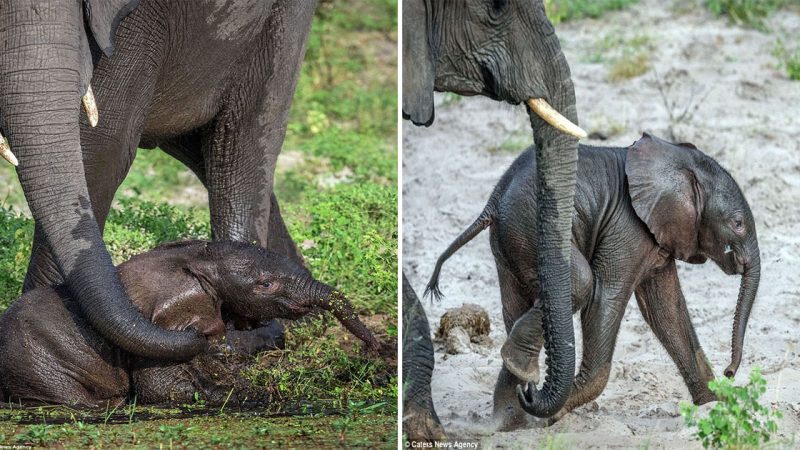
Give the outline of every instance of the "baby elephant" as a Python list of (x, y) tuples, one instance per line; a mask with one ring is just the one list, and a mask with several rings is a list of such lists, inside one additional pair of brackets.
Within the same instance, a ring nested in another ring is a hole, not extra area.
[[(733, 324), (732, 360), (724, 374), (732, 378), (740, 363), (746, 326), (760, 280), (760, 259), (754, 220), (746, 200), (732, 177), (717, 163), (690, 144), (672, 144), (646, 134), (629, 148), (602, 148), (580, 146), (574, 212), (572, 219), (571, 270), (573, 311), (581, 310), (583, 353), (580, 370), (573, 382), (567, 402), (554, 418), (596, 398), (607, 384), (616, 338), (627, 303), (634, 292), (642, 314), (679, 369), (696, 405), (715, 400), (706, 383), (715, 377), (692, 326), (677, 274), (675, 258), (697, 265), (711, 259), (727, 274), (741, 274), (742, 278)], [(439, 297), (438, 280), (442, 262), (487, 227), (491, 227), (491, 247), (499, 274), (504, 322), (509, 336), (501, 351), (504, 363), (494, 391), (494, 415), (504, 429), (524, 425), (528, 406), (539, 378), (538, 356), (543, 343), (537, 264), (536, 170), (533, 150), (529, 149), (518, 158), (500, 180), (482, 214), (439, 258), (427, 289)], [(528, 382), (525, 392), (517, 384)]]
[[(0, 388), (6, 401), (27, 401), (85, 406), (120, 404), (131, 394), (136, 394), (139, 403), (189, 402), (197, 391), (211, 402), (222, 400), (235, 388), (247, 389), (247, 384), (233, 367), (210, 350), (187, 362), (143, 360), (114, 347), (90, 326), (81, 309), (65, 287), (30, 290), (10, 306), (0, 321)], [(135, 257), (117, 267), (121, 280), (135, 307), (156, 324), (168, 330), (193, 329), (209, 338), (213, 349), (219, 350), (227, 327), (279, 318), (298, 319), (318, 307), (332, 312), (347, 329), (366, 343), (368, 350), (378, 349), (378, 342), (356, 316), (349, 302), (338, 292), (311, 277), (308, 271), (287, 258), (253, 245), (227, 241), (213, 242), (191, 241), (165, 245)]]

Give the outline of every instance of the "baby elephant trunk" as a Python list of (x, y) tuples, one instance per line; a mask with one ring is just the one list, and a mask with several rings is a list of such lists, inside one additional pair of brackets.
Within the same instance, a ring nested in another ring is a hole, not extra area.
[(741, 281), (734, 319), (732, 338), (732, 356), (730, 365), (724, 371), (725, 376), (731, 378), (736, 374), (742, 358), (742, 351), (744, 343), (744, 338), (747, 325), (750, 314), (757, 292), (760, 280), (760, 258), (757, 243), (754, 252), (750, 247), (749, 252), (752, 255), (749, 263), (745, 268)]
[(367, 344), (367, 350), (377, 350), (380, 346), (377, 340), (368, 329), (360, 320), (354, 311), (352, 305), (342, 293), (323, 283), (314, 281), (314, 290), (316, 294), (313, 298), (310, 306), (317, 306), (332, 313), (346, 329), (361, 340)]

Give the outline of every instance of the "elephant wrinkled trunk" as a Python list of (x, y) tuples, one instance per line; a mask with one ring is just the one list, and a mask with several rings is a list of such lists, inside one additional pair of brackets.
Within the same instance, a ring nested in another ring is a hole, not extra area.
[(367, 350), (371, 351), (379, 349), (380, 344), (365, 325), (360, 320), (354, 311), (352, 305), (342, 293), (323, 283), (314, 281), (310, 290), (316, 294), (312, 298), (310, 306), (317, 306), (332, 313), (343, 326), (355, 336), (367, 344)]
[[(566, 403), (575, 373), (575, 340), (572, 322), (572, 313), (570, 267), (570, 251), (572, 216), (576, 183), (578, 152), (578, 140), (573, 134), (565, 134), (540, 115), (528, 105), (528, 112), (536, 145), (537, 207), (538, 264), (543, 334), (545, 341), (547, 371), (542, 389), (538, 391), (529, 383), (525, 392), (518, 385), (518, 398), (523, 409), (536, 417), (550, 417), (557, 413)], [(549, 94), (548, 103), (566, 119), (574, 124), (578, 123), (575, 102), (575, 94), (568, 64), (561, 50), (557, 37), (553, 34), (546, 46), (552, 54), (552, 64), (546, 66), (543, 79), (549, 81), (547, 88)]]
[(744, 343), (744, 338), (749, 317), (757, 292), (760, 280), (760, 257), (757, 243), (752, 245), (746, 250), (751, 254), (750, 263), (745, 269), (741, 282), (737, 302), (733, 325), (732, 342), (732, 349), (731, 364), (724, 370), (724, 375), (729, 378), (734, 378), (742, 359), (742, 351)]

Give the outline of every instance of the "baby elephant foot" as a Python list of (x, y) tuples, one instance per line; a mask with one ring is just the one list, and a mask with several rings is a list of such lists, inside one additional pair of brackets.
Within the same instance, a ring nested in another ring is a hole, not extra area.
[(513, 340), (507, 340), (501, 349), (501, 356), (505, 366), (511, 374), (523, 381), (538, 384), (540, 375), (538, 362), (538, 358), (532, 358), (530, 353), (516, 347)]
[(532, 308), (517, 320), (501, 350), (501, 354), (505, 366), (509, 372), (522, 381), (537, 384), (539, 380), (539, 369), (538, 358), (543, 338), (543, 334), (541, 326), (541, 309)]
[(694, 404), (699, 406), (704, 404), (718, 400), (715, 394), (706, 387), (692, 392), (692, 399)]
[(520, 406), (514, 388), (521, 381), (513, 375), (510, 372), (505, 366), (500, 373), (495, 387), (494, 396), (493, 418), (497, 427), (497, 431), (510, 431), (522, 428), (527, 427), (528, 423), (528, 415)]

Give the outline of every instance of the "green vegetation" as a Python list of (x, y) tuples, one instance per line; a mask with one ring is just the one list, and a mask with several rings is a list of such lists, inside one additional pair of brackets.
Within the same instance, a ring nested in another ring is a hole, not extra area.
[(733, 385), (731, 379), (725, 378), (709, 381), (709, 388), (719, 399), (706, 418), (698, 418), (698, 407), (691, 404), (681, 404), (681, 412), (687, 425), (698, 428), (695, 434), (705, 448), (746, 449), (755, 449), (770, 441), (771, 436), (777, 432), (776, 420), (782, 417), (781, 412), (760, 404), (758, 400), (766, 391), (766, 380), (762, 377), (758, 368), (754, 368), (746, 385), (739, 387)]
[(738, 24), (765, 31), (767, 27), (764, 19), (777, 9), (791, 1), (792, 0), (706, 0), (706, 6), (714, 15), (718, 16), (725, 15), (732, 21)]
[(800, 38), (797, 44), (794, 48), (790, 48), (781, 40), (777, 41), (773, 54), (779, 61), (779, 68), (785, 71), (791, 80), (800, 81)]
[(638, 2), (638, 0), (544, 0), (547, 15), (553, 24), (587, 17), (592, 18), (597, 18), (609, 11), (619, 10)]
[(646, 73), (651, 69), (651, 54), (654, 49), (653, 41), (649, 35), (643, 34), (626, 35), (623, 31), (611, 31), (605, 35), (592, 46), (584, 57), (586, 61), (594, 63), (605, 63), (608, 68), (608, 80), (612, 82), (618, 82), (637, 77)]
[(157, 421), (134, 421), (130, 423), (110, 424), (91, 424), (69, 419), (69, 414), (61, 424), (18, 425), (12, 421), (0, 422), (0, 439), (7, 445), (52, 446), (63, 448), (177, 448), (207, 449), (230, 448), (274, 448), (278, 447), (311, 448), (340, 446), (344, 448), (364, 447), (392, 449), (396, 447), (396, 417), (381, 405), (368, 407), (358, 404), (354, 404), (337, 415), (282, 417), (263, 417), (234, 415), (185, 418), (162, 418)]
[[(291, 111), (287, 135), (276, 173), (275, 188), (288, 227), (315, 276), (341, 290), (351, 300), (362, 319), (389, 349), (397, 343), (397, 195), (396, 0), (322, 0), (315, 16), (306, 56)], [(267, 411), (238, 414), (233, 404), (207, 411), (200, 401), (190, 406), (200, 415), (189, 418), (174, 416), (184, 410), (146, 410), (130, 405), (115, 412), (66, 410), (59, 419), (51, 409), (31, 408), (0, 410), (0, 443), (87, 447), (120, 446), (205, 448), (239, 446), (257, 442), (264, 446), (357, 446), (396, 447), (397, 356), (386, 350), (380, 357), (361, 354), (361, 344), (328, 314), (302, 321), (288, 329), (285, 350), (258, 354), (245, 372), (251, 381), (278, 393), (270, 413), (292, 412), (293, 417), (258, 417)], [(205, 189), (186, 167), (159, 150), (140, 150), (109, 215), (104, 237), (116, 264), (164, 242), (211, 236)], [(0, 313), (20, 294), (31, 249), (33, 226), (12, 167), (0, 166)], [(318, 415), (334, 407), (333, 415)], [(311, 405), (295, 411), (297, 404)], [(30, 413), (42, 419), (30, 421)]]

